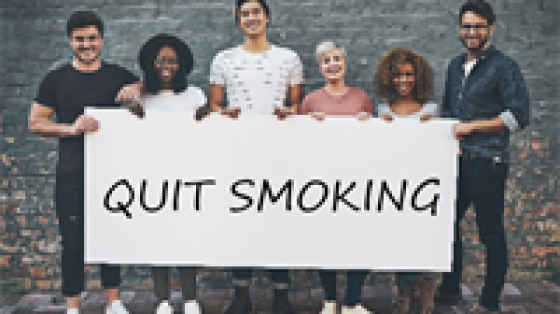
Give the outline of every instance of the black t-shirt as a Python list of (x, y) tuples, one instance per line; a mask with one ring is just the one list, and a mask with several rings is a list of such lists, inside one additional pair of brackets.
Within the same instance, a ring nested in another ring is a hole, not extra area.
[[(103, 62), (99, 70), (92, 72), (79, 72), (70, 63), (48, 73), (41, 83), (35, 101), (40, 104), (54, 109), (59, 123), (72, 124), (83, 113), (86, 106), (101, 107), (113, 107), (117, 106), (114, 101), (118, 92), (124, 85), (136, 82), (138, 78), (127, 70), (119, 66)], [(84, 174), (84, 135), (79, 136), (59, 138), (59, 156), (57, 168), (57, 174)]]

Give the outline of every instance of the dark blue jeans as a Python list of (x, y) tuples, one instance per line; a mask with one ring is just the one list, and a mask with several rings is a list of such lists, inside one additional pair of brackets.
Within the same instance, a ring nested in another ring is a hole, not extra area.
[[(59, 228), (62, 240), (62, 257), (61, 261), (62, 279), (62, 295), (70, 297), (79, 295), (85, 289), (84, 234), (84, 177), (81, 175), (56, 175), (55, 198), (55, 202)], [(121, 271), (118, 265), (100, 265), (101, 283), (104, 288), (115, 288), (119, 286), (121, 282)]]
[(460, 293), (460, 284), (463, 266), (463, 250), (460, 224), (469, 206), (474, 205), (477, 226), (480, 240), (486, 248), (486, 274), (480, 300), (480, 304), (486, 308), (493, 311), (499, 310), (500, 295), (504, 286), (508, 265), (508, 255), (504, 224), (504, 210), (505, 182), (507, 177), (508, 165), (502, 162), (496, 162), (489, 158), (460, 158), (457, 192), (455, 235), (452, 272), (444, 274), (440, 291), (456, 294)]
[[(360, 303), (361, 303), (363, 285), (369, 271), (357, 270), (349, 270), (347, 273), (347, 284), (346, 295), (344, 301), (344, 305), (353, 307)], [(333, 270), (320, 270), (319, 272), (322, 283), (322, 285), (325, 295), (325, 301), (334, 302), (337, 300), (337, 292), (336, 277), (337, 271)]]

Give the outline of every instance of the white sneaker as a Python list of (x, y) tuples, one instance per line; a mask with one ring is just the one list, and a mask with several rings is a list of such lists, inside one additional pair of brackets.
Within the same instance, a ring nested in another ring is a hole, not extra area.
[(324, 302), (324, 306), (320, 313), (321, 314), (335, 314), (337, 313), (336, 308), (336, 302)]
[(174, 311), (172, 305), (166, 300), (160, 303), (156, 309), (156, 314), (173, 314)]
[(108, 314), (129, 314), (128, 310), (125, 308), (121, 300), (116, 300), (108, 307), (106, 307), (106, 309), (105, 313)]
[(373, 313), (375, 312), (369, 311), (366, 309), (360, 304), (359, 304), (354, 307), (350, 307), (344, 306), (342, 307), (341, 314), (375, 314)]
[(67, 314), (79, 314), (79, 309), (77, 308), (67, 308), (66, 313)]
[(202, 314), (201, 309), (197, 301), (193, 300), (191, 301), (189, 301), (184, 304), (184, 314)]

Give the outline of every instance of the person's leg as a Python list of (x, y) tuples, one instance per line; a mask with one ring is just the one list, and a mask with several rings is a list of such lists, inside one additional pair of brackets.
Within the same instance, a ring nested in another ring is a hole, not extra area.
[(461, 158), (459, 164), (459, 170), (457, 184), (455, 228), (454, 239), (453, 254), (452, 271), (448, 273), (444, 273), (442, 277), (442, 282), (439, 288), (439, 297), (444, 297), (437, 301), (440, 301), (446, 303), (446, 295), (454, 296), (455, 301), (459, 297), (461, 292), (460, 287), (460, 282), (462, 277), (463, 263), (463, 250), (462, 241), (461, 222), (471, 202), (470, 189), (473, 184), (480, 184), (480, 182), (472, 182), (474, 168), (473, 170), (472, 160), (465, 160)]
[(362, 291), (365, 280), (368, 274), (368, 271), (360, 270), (349, 270), (347, 273), (347, 286), (345, 299), (344, 301), (344, 305), (350, 307), (354, 307), (361, 303), (362, 299)]
[(157, 303), (159, 304), (165, 301), (170, 301), (171, 296), (169, 275), (170, 269), (169, 267), (153, 266), (151, 268), (151, 272), (154, 288), (154, 293), (156, 297)]
[(337, 298), (337, 290), (336, 281), (337, 271), (333, 270), (319, 270), (319, 273), (323, 290), (325, 295), (325, 302), (336, 302)]
[(295, 310), (291, 304), (289, 299), (288, 292), (289, 284), (290, 280), (289, 275), (289, 271), (286, 269), (273, 269), (269, 270), (274, 288), (273, 313), (278, 314), (296, 314)]
[(223, 312), (225, 314), (246, 314), (250, 312), (252, 308), (249, 292), (249, 287), (253, 272), (253, 270), (249, 268), (236, 268), (232, 270), (233, 279), (233, 283), (235, 288), (234, 295), (232, 300), (226, 307)]
[(194, 267), (178, 267), (179, 278), (182, 288), (182, 294), (184, 302), (194, 301), (196, 298), (196, 281), (197, 269)]
[(66, 296), (67, 308), (77, 311), (79, 307), (80, 295), (84, 290), (85, 286), (84, 281), (85, 270), (84, 261), (84, 224), (83, 220), (84, 212), (83, 194), (84, 192), (83, 177), (79, 176), (56, 176), (55, 196), (56, 212), (58, 219), (58, 225), (62, 240), (62, 256), (61, 260), (62, 280), (62, 294)]
[(508, 256), (506, 238), (504, 224), (504, 209), (505, 185), (507, 174), (507, 165), (504, 163), (495, 163), (490, 160), (482, 160), (480, 166), (479, 176), (478, 180), (481, 184), (472, 188), (473, 201), (475, 205), (476, 220), (479, 232), (480, 240), (486, 248), (486, 274), (480, 300), (480, 305), (491, 311), (495, 311), (499, 310), (499, 301), (500, 295), (504, 286), (508, 265)]

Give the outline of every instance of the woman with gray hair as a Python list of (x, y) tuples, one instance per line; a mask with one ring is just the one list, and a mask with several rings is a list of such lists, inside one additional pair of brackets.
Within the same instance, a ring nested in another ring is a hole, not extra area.
[[(325, 86), (307, 95), (302, 104), (302, 113), (310, 115), (321, 122), (327, 116), (353, 116), (360, 120), (365, 120), (373, 115), (373, 104), (368, 95), (362, 89), (346, 86), (345, 77), (347, 68), (346, 53), (343, 47), (331, 41), (326, 41), (319, 44), (316, 49), (316, 57), (321, 72), (325, 80)], [(364, 270), (348, 270), (347, 275), (347, 285), (346, 294), (340, 314), (367, 314), (372, 313), (361, 306), (361, 297), (363, 285), (369, 271)], [(325, 297), (325, 302), (321, 314), (338, 314), (336, 278), (337, 270), (320, 270), (320, 275)]]

